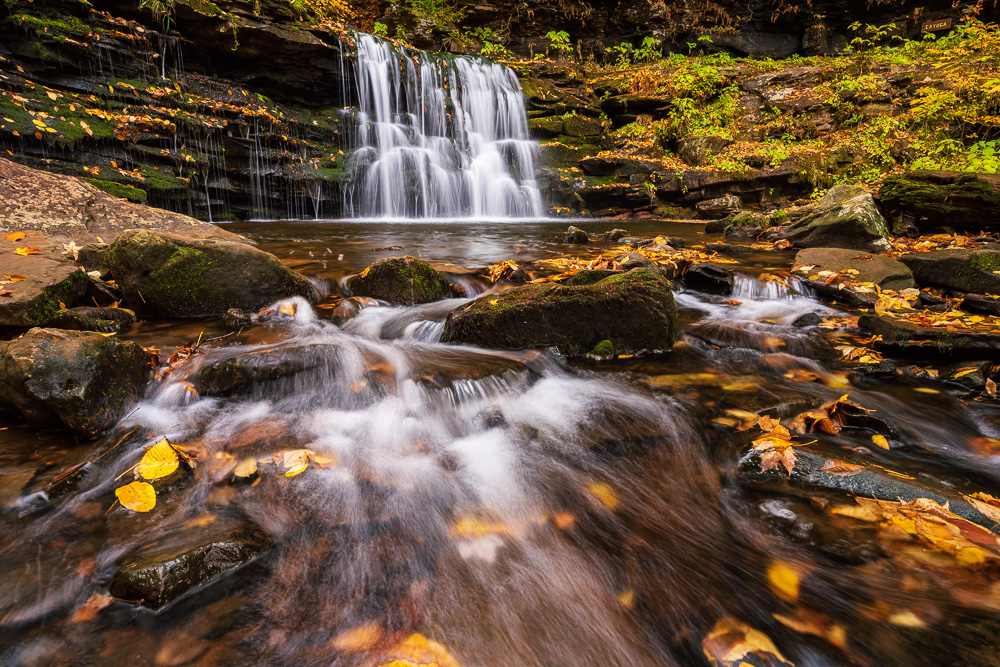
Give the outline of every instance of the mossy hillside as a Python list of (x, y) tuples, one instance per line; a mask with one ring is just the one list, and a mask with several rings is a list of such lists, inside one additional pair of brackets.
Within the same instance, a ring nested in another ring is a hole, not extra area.
[(573, 356), (586, 354), (607, 340), (617, 354), (627, 354), (645, 350), (666, 350), (671, 348), (677, 334), (676, 310), (669, 282), (646, 269), (635, 269), (629, 272), (607, 277), (592, 284), (575, 286), (552, 283), (529, 285), (482, 297), (449, 313), (442, 341), (469, 343), (491, 348), (514, 349), (557, 346), (562, 353)]

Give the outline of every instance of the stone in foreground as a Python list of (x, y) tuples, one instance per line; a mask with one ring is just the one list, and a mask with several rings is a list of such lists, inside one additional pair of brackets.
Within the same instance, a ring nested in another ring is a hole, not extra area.
[(995, 272), (1000, 270), (1000, 252), (985, 250), (955, 249), (948, 249), (921, 253), (909, 253), (901, 256), (899, 260), (911, 270), (916, 281), (922, 285), (934, 285), (965, 292), (1000, 294), (1000, 274)]
[(792, 272), (808, 277), (825, 270), (840, 273), (851, 270), (856, 271), (853, 278), (860, 282), (870, 282), (884, 289), (899, 291), (915, 286), (914, 276), (906, 265), (890, 257), (840, 248), (809, 248), (796, 253)]
[(572, 356), (587, 354), (604, 341), (609, 341), (617, 354), (627, 354), (645, 350), (669, 350), (677, 336), (677, 315), (670, 282), (643, 267), (586, 285), (569, 286), (553, 283), (529, 285), (481, 297), (449, 313), (442, 337), (443, 342), (462, 343), (497, 349), (518, 349), (556, 346), (562, 353)]
[[(0, 289), (11, 291), (9, 295), (0, 297), (0, 327), (26, 328), (49, 325), (60, 313), (60, 304), (71, 305), (86, 293), (89, 279), (86, 274), (39, 232), (27, 231), (25, 239), (15, 243), (0, 236), (0, 253), (2, 257), (2, 273), (18, 277), (18, 280), (4, 279)], [(18, 248), (33, 248), (41, 251), (27, 255), (19, 255), (14, 251)]]
[(452, 296), (452, 289), (449, 283), (428, 263), (410, 256), (385, 258), (377, 261), (368, 267), (350, 283), (350, 289), (355, 296), (366, 296), (402, 305), (413, 305), (437, 301)]
[(116, 598), (134, 602), (150, 608), (157, 609), (176, 599), (188, 591), (216, 580), (244, 566), (266, 550), (270, 544), (270, 537), (252, 525), (230, 526), (193, 534), (183, 531), (143, 546), (120, 563), (111, 581), (110, 592)]
[(97, 333), (35, 328), (16, 340), (0, 343), (0, 401), (19, 410), (30, 423), (51, 428), (60, 422), (71, 430), (88, 437), (96, 437), (113, 426), (125, 413), (126, 409), (140, 398), (149, 373), (149, 356), (138, 343), (105, 336)]
[(835, 247), (874, 252), (883, 252), (888, 249), (888, 226), (875, 204), (871, 194), (862, 188), (855, 186), (836, 185), (817, 204), (810, 213), (787, 226), (779, 236), (799, 247)]
[(130, 307), (142, 316), (153, 318), (180, 318), (221, 315), (231, 308), (255, 310), (280, 299), (298, 295), (308, 298), (313, 297), (313, 288), (305, 278), (283, 265), (275, 256), (243, 243), (208, 239), (190, 239), (180, 234), (142, 230), (130, 230), (123, 233), (111, 244), (108, 255), (108, 264)]

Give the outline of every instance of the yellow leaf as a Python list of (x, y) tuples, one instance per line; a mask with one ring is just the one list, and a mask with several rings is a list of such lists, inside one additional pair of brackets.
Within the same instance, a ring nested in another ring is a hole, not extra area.
[(731, 617), (726, 617), (719, 620), (702, 642), (703, 651), (712, 663), (724, 667), (736, 666), (738, 662), (752, 654), (766, 660), (773, 657), (787, 664), (793, 664), (786, 659), (766, 635)]
[(38, 248), (24, 247), (20, 247), (15, 249), (15, 254), (23, 256), (27, 256), (32, 254), (36, 254), (40, 252)]
[(349, 629), (340, 633), (330, 640), (330, 644), (335, 648), (342, 651), (348, 651), (357, 652), (369, 650), (375, 646), (383, 636), (383, 632), (382, 627), (374, 623), (369, 623)]
[(776, 560), (771, 563), (767, 570), (767, 576), (769, 584), (773, 592), (779, 597), (789, 602), (796, 602), (798, 598), (800, 581), (799, 576), (795, 569), (788, 563), (784, 561)]
[(628, 589), (619, 593), (617, 597), (621, 605), (627, 609), (632, 609), (635, 605), (635, 593), (632, 589)]
[(370, 267), (367, 267), (361, 272), (360, 276), (361, 278), (365, 278), (368, 274), (370, 270)]
[(887, 450), (890, 449), (887, 439), (881, 435), (873, 435), (872, 438), (873, 443), (882, 448)]
[(954, 374), (952, 378), (959, 378), (968, 375), (977, 371), (977, 368), (965, 368)]
[(442, 644), (428, 639), (421, 634), (415, 633), (388, 652), (387, 660), (378, 662), (379, 667), (461, 667), (459, 663)]
[(237, 477), (248, 477), (256, 472), (258, 468), (258, 463), (255, 457), (249, 457), (240, 462), (233, 471), (233, 474)]
[(614, 511), (618, 506), (618, 500), (612, 487), (606, 483), (602, 482), (593, 482), (587, 486), (587, 490), (592, 494), (609, 510)]
[(18, 274), (4, 274), (4, 279), (11, 282), (17, 282), (27, 280), (25, 276)]
[(115, 494), (121, 504), (125, 507), (137, 512), (146, 512), (154, 508), (156, 503), (156, 495), (153, 486), (146, 482), (136, 481), (116, 489)]
[(47, 91), (46, 94), (52, 101), (57, 100), (59, 96), (55, 93), (51, 91)]
[(17, 231), (13, 232), (7, 233), (5, 238), (9, 241), (17, 242), (25, 238), (26, 234), (24, 231)]
[(888, 617), (888, 621), (893, 624), (901, 627), (920, 628), (925, 627), (925, 622), (917, 616), (911, 611), (907, 610), (907, 611), (898, 612)]
[(42, 121), (37, 119), (33, 119), (33, 124), (40, 128), (45, 128), (46, 124)]
[(179, 467), (179, 458), (177, 453), (164, 437), (158, 442), (147, 449), (138, 466), (138, 474), (146, 480), (153, 480), (165, 477), (173, 473)]
[(295, 303), (283, 303), (278, 308), (279, 312), (290, 317), (294, 317), (296, 313), (296, 307)]
[(307, 469), (308, 465), (308, 458), (309, 450), (305, 449), (298, 449), (296, 450), (290, 450), (283, 453), (282, 465), (287, 469), (285, 476), (290, 477), (297, 475)]
[(939, 394), (939, 391), (931, 388), (923, 387), (918, 387), (914, 390), (921, 393), (934, 394)]

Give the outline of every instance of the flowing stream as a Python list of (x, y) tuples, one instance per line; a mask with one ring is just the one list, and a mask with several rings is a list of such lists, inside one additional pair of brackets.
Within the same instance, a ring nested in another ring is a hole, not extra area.
[[(780, 256), (761, 255), (726, 298), (678, 289), (683, 338), (670, 354), (568, 363), (553, 352), (507, 352), (440, 344), (440, 322), (461, 299), (409, 308), (380, 305), (337, 311), (295, 300), (268, 321), (234, 333), (217, 322), (140, 323), (122, 335), (169, 352), (202, 334), (200, 353), (176, 365), (106, 440), (74, 447), (61, 435), (12, 424), (0, 437), (0, 663), (7, 665), (377, 665), (390, 663), (391, 647), (416, 632), (442, 645), (460, 665), (708, 665), (702, 643), (722, 619), (734, 619), (766, 635), (790, 663), (813, 666), (985, 664), (1000, 602), (989, 571), (957, 569), (929, 551), (887, 541), (869, 524), (828, 511), (859, 496), (956, 500), (951, 509), (964, 514), (960, 494), (1000, 489), (995, 459), (973, 444), (1000, 435), (1000, 410), (970, 400), (961, 386), (854, 370), (827, 353), (842, 331), (791, 326), (801, 314), (845, 315), (788, 286), (760, 280), (754, 271), (782, 268)], [(479, 237), (498, 254), (527, 262), (555, 255), (557, 226), (434, 227), (439, 235), (414, 233), (406, 226), (274, 224), (235, 227), (290, 262), (301, 261), (334, 283), (378, 257), (388, 235), (465, 281), (466, 294), (486, 290), (489, 284), (464, 274), (455, 254)], [(271, 547), (244, 570), (181, 597), (158, 612), (119, 601), (88, 614), (87, 602), (106, 593), (118, 561), (149, 541), (182, 540), (231, 521), (252, 522), (271, 537)], [(809, 433), (795, 475), (761, 470), (748, 451), (758, 433), (733, 430), (732, 416), (755, 410), (785, 419), (846, 394), (878, 416), (834, 435)], [(162, 435), (198, 457), (196, 468), (160, 490), (155, 510), (140, 515), (113, 505), (116, 480)], [(280, 358), (284, 371), (248, 382), (209, 380), (221, 361)], [(251, 478), (234, 478), (232, 464), (303, 449), (313, 452), (306, 470), (290, 477), (280, 466), (263, 464)], [(697, 227), (637, 222), (635, 233), (654, 230), (704, 241)], [(84, 461), (95, 461), (78, 482), (55, 493), (52, 478)], [(869, 466), (864, 475), (840, 476), (818, 471), (824, 459)], [(776, 583), (775, 572), (795, 571), (794, 593)], [(874, 432), (889, 433), (888, 451), (871, 444)], [(749, 655), (747, 665), (780, 664)], [(606, 223), (580, 223), (593, 232)]]

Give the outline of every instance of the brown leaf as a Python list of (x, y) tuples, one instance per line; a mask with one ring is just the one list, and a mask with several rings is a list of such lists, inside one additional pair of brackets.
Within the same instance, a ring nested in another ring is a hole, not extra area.
[(100, 610), (110, 605), (113, 601), (113, 597), (95, 592), (70, 618), (70, 622), (84, 622), (94, 620), (97, 616)]
[(767, 635), (731, 617), (724, 617), (717, 622), (713, 629), (702, 641), (702, 647), (705, 655), (712, 663), (721, 667), (735, 667), (751, 655), (772, 665), (779, 664), (774, 662), (776, 660), (789, 665), (793, 664), (782, 655)]
[(826, 472), (833, 475), (845, 477), (850, 477), (866, 470), (866, 467), (836, 460), (828, 460), (820, 469), (821, 472)]

